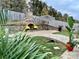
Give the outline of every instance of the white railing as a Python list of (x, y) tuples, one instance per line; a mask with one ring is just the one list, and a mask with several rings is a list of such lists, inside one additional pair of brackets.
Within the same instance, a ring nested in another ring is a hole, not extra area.
[(13, 11), (9, 11), (8, 9), (8, 19), (13, 20), (23, 20), (25, 18), (25, 14), (23, 13)]

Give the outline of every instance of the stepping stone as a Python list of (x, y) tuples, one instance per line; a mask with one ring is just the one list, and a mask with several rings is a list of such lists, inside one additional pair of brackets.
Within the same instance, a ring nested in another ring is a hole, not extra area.
[(52, 47), (57, 50), (57, 49), (61, 49), (58, 47)]
[(13, 37), (14, 35), (15, 34), (10, 34), (9, 37)]

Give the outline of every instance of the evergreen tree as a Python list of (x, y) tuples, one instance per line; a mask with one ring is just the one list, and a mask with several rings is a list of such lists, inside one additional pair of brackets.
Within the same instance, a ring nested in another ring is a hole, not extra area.
[(68, 16), (69, 17), (67, 13), (66, 12), (63, 16), (63, 21), (67, 21)]
[(41, 15), (48, 15), (49, 14), (48, 11), (48, 7), (45, 2), (44, 4), (43, 2), (43, 8), (41, 12)]
[(23, 12), (23, 10), (26, 6), (26, 1), (24, 0), (3, 0), (2, 3), (2, 8), (5, 9), (6, 8), (10, 10), (19, 12)]

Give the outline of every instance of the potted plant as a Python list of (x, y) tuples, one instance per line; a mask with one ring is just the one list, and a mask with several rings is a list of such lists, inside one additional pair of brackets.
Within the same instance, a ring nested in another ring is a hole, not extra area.
[(66, 26), (67, 29), (69, 33), (69, 42), (67, 42), (66, 47), (68, 51), (73, 51), (74, 47), (77, 43), (78, 42), (74, 41), (74, 35), (73, 37), (74, 32), (73, 28), (74, 24), (74, 21), (72, 17), (68, 17), (67, 21), (68, 25), (69, 26)]

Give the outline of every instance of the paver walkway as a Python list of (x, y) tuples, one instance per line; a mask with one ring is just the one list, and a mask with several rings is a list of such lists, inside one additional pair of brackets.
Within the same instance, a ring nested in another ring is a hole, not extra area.
[(54, 39), (55, 40), (59, 41), (66, 44), (68, 41), (68, 37), (63, 35), (56, 34), (52, 34), (59, 31), (53, 30), (47, 30), (49, 31), (44, 30), (42, 31), (38, 31), (30, 32), (26, 32), (26, 34), (32, 36), (32, 37), (35, 36), (42, 36)]

